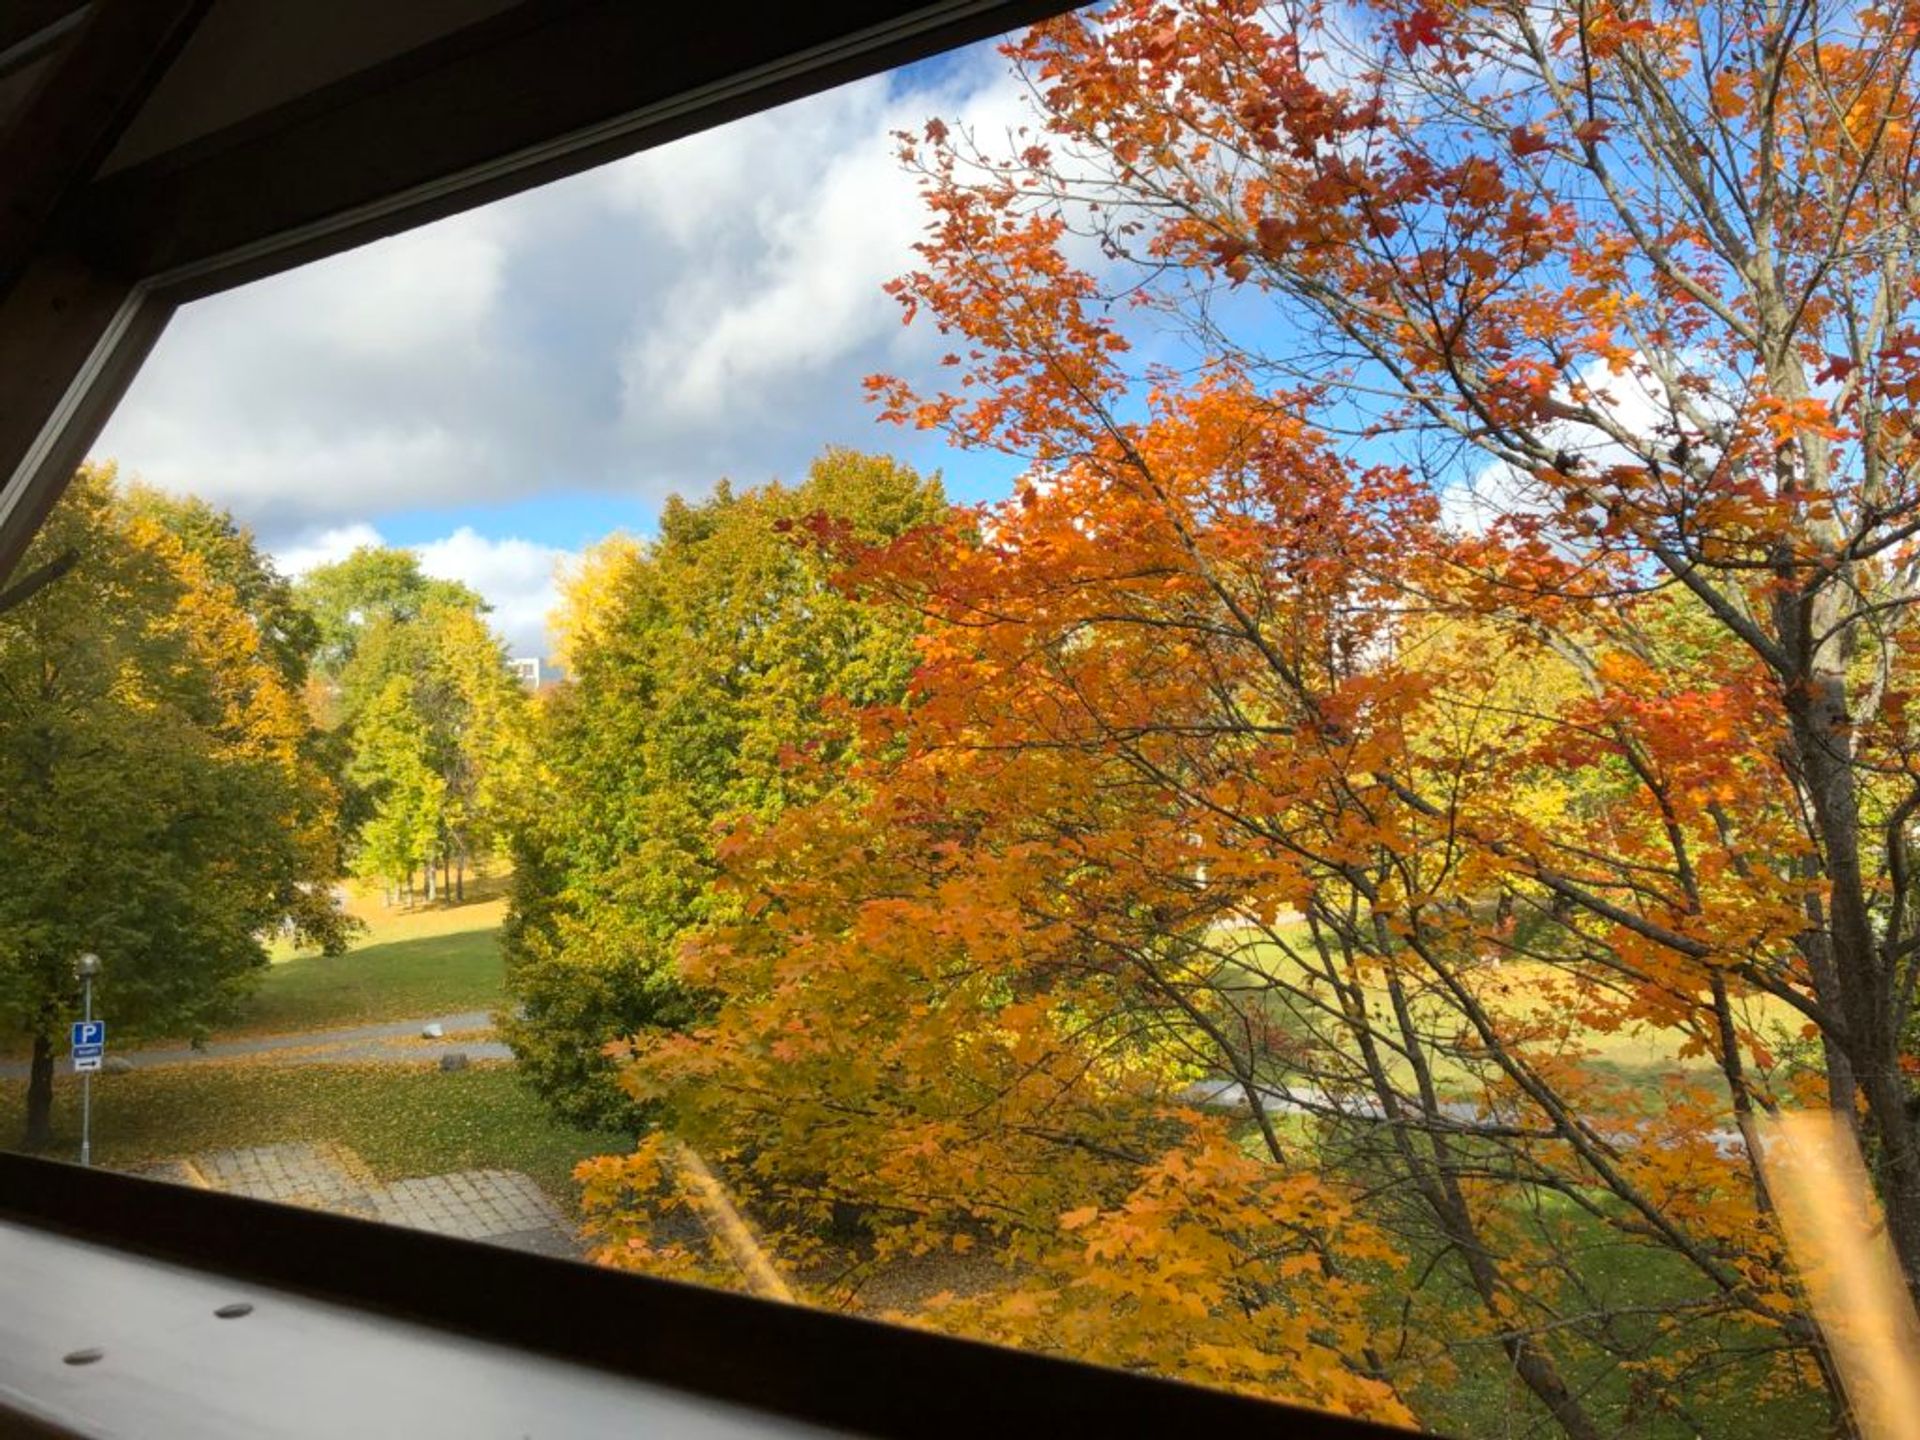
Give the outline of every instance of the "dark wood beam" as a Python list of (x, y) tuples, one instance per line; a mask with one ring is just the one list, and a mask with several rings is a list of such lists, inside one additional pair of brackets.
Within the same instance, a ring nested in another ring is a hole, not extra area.
[(193, 298), (473, 206), (806, 94), (1011, 29), (1069, 7), (1060, 0), (963, 0), (913, 5), (894, 0), (817, 0), (728, 17), (700, 4), (652, 5), (626, 0), (530, 0), (519, 7), (166, 155), (116, 173), (76, 197), (59, 221), (62, 240), (104, 268), (152, 280), (174, 299)]
[(90, 179), (188, 37), (211, 0), (98, 0), (71, 36), (22, 108), (0, 134), (0, 294), (13, 283), (40, 242), (49, 218), (80, 185)]
[(0, 13), (0, 55), (4, 55), (16, 48), (24, 45), (69, 20), (86, 7), (87, 0), (9, 0), (8, 5)]
[(71, 255), (39, 255), (11, 289), (0, 297), (0, 482), (0, 582), (11, 576), (31, 539), (166, 324), (174, 307), (130, 282), (102, 275)]

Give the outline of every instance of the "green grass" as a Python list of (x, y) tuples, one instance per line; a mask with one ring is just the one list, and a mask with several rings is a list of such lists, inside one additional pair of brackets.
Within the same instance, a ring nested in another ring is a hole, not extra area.
[[(572, 1213), (576, 1193), (569, 1174), (582, 1158), (631, 1149), (632, 1136), (575, 1130), (554, 1119), (504, 1064), (482, 1064), (451, 1073), (425, 1066), (244, 1064), (163, 1068), (102, 1077), (94, 1085), (94, 1163), (118, 1169), (213, 1149), (297, 1141), (335, 1140), (357, 1151), (382, 1181), (475, 1168), (505, 1168), (525, 1171)], [(78, 1084), (64, 1075), (57, 1081), (54, 1120), (59, 1142), (55, 1155), (72, 1154), (78, 1131)], [(0, 1142), (17, 1138), (24, 1116), (24, 1083), (0, 1081)]]
[(286, 1032), (496, 1008), (503, 1000), (504, 966), (494, 917), (468, 916), (469, 923), (478, 918), (481, 927), (372, 944), (335, 956), (301, 956), (277, 963), (263, 976), (259, 989), (245, 1001), (241, 1017), (228, 1033)]
[[(1633, 1376), (1596, 1350), (1564, 1334), (1555, 1338), (1553, 1351), (1564, 1375), (1604, 1430), (1649, 1440), (1762, 1440), (1827, 1433), (1825, 1398), (1812, 1386), (1782, 1393), (1764, 1393), (1758, 1353), (1773, 1338), (1756, 1325), (1730, 1315), (1705, 1322), (1688, 1340), (1713, 1351), (1724, 1370), (1674, 1388), (1667, 1380), (1636, 1388)], [(1650, 1356), (1673, 1353), (1649, 1321), (1632, 1313), (1639, 1307), (1656, 1308), (1702, 1294), (1699, 1280), (1677, 1257), (1624, 1242), (1590, 1217), (1577, 1215), (1557, 1196), (1542, 1199), (1543, 1209), (1560, 1211), (1574, 1248), (1570, 1253), (1584, 1283), (1599, 1302), (1622, 1312), (1613, 1333), (1645, 1344)], [(1557, 1434), (1542, 1405), (1519, 1381), (1496, 1346), (1485, 1344), (1457, 1352), (1460, 1370), (1448, 1383), (1419, 1387), (1411, 1398), (1423, 1425), (1446, 1435)], [(1438, 1293), (1454, 1292), (1465, 1324), (1486, 1325), (1463, 1281), (1442, 1275), (1433, 1283)], [(1655, 1396), (1671, 1388), (1682, 1404), (1670, 1410), (1654, 1403)], [(1583, 1303), (1569, 1296), (1570, 1309)]]
[[(1610, 1032), (1579, 1025), (1567, 1039), (1571, 1050), (1584, 1056), (1580, 1063), (1597, 1075), (1656, 1093), (1663, 1078), (1678, 1075), (1711, 1081), (1718, 1080), (1718, 1068), (1710, 1055), (1681, 1055), (1685, 1037), (1676, 1031), (1636, 1023)], [(1554, 966), (1521, 959), (1483, 973), (1483, 998), (1495, 1012), (1520, 1021), (1543, 1007), (1550, 1015), (1564, 1003), (1552, 997), (1561, 993), (1566, 976)], [(1763, 1034), (1798, 1031), (1801, 1020), (1789, 1007), (1768, 997), (1750, 997), (1736, 1003), (1741, 1021)], [(1301, 973), (1294, 960), (1270, 942), (1254, 939), (1243, 944), (1242, 960), (1273, 976), (1298, 982)], [(1266, 997), (1267, 1015), (1285, 1030), (1304, 1029), (1292, 1008), (1299, 1002), (1281, 991)], [(1461, 1085), (1471, 1094), (1470, 1076), (1444, 1056), (1437, 1056), (1436, 1072), (1443, 1088)], [(1284, 928), (1281, 937), (1304, 951), (1311, 945), (1305, 924)], [(1441, 1013), (1451, 1019), (1451, 1010), (1415, 998), (1416, 1014)], [(1386, 992), (1384, 986), (1369, 990), (1369, 1001), (1385, 1012)]]

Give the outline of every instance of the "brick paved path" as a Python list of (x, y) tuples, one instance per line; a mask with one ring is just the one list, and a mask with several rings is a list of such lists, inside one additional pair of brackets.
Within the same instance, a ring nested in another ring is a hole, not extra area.
[(531, 1178), (521, 1172), (493, 1169), (453, 1172), (380, 1184), (356, 1152), (333, 1142), (275, 1144), (210, 1152), (147, 1168), (153, 1178), (200, 1185), (256, 1198), (357, 1215), (387, 1223), (561, 1256), (578, 1256), (581, 1249), (556, 1206)]

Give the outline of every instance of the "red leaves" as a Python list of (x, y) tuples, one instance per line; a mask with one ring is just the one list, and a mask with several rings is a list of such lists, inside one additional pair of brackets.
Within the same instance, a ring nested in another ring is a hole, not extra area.
[(1392, 22), (1392, 33), (1403, 55), (1410, 56), (1422, 47), (1439, 48), (1444, 42), (1443, 16), (1436, 10), (1426, 5), (1419, 5), (1403, 19), (1397, 19)]
[(1849, 378), (1855, 368), (1852, 358), (1842, 355), (1829, 355), (1825, 366), (1814, 375), (1815, 384), (1822, 384), (1843, 382)]
[(1510, 130), (1508, 138), (1511, 151), (1516, 157), (1523, 158), (1550, 150), (1552, 144), (1537, 127), (1525, 126), (1515, 126)]

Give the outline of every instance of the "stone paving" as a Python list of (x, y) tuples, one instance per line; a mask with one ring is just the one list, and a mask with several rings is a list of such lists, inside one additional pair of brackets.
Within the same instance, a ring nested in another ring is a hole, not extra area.
[(472, 1170), (406, 1179), (381, 1185), (355, 1151), (333, 1142), (301, 1142), (208, 1152), (146, 1169), (153, 1178), (198, 1185), (262, 1199), (351, 1214), (387, 1223), (558, 1256), (578, 1257), (581, 1248), (556, 1206), (528, 1175), (511, 1170)]
[(333, 1142), (277, 1144), (210, 1152), (193, 1157), (190, 1162), (210, 1187), (256, 1198), (323, 1209), (345, 1209), (368, 1214), (362, 1200), (378, 1183), (355, 1152)]
[(375, 1218), (388, 1223), (556, 1254), (578, 1254), (578, 1248), (567, 1231), (557, 1208), (533, 1180), (523, 1173), (503, 1170), (475, 1170), (402, 1180), (371, 1192)]

